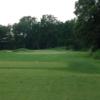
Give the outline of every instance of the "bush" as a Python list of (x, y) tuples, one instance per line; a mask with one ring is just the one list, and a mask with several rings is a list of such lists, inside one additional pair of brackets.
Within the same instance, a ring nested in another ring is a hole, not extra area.
[(93, 53), (93, 57), (96, 59), (100, 59), (100, 49), (98, 50)]

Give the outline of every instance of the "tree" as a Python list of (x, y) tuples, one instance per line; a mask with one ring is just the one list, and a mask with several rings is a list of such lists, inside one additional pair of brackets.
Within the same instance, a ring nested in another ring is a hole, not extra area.
[(79, 0), (76, 2), (75, 9), (76, 7), (75, 13), (77, 16), (77, 20), (76, 29), (77, 37), (81, 40), (81, 44), (85, 45), (84, 46), (84, 47), (89, 48), (91, 47), (96, 49), (99, 48), (100, 48), (100, 1), (98, 0)]
[(40, 41), (42, 42), (40, 44), (41, 48), (48, 48), (57, 46), (57, 27), (56, 27), (58, 23), (57, 19), (52, 15), (43, 15), (41, 19), (40, 25), (41, 27), (40, 32), (41, 30), (41, 37), (40, 35), (41, 39)]
[[(57, 47), (67, 46), (68, 48), (72, 48), (74, 44), (74, 28), (75, 20), (68, 21), (64, 22), (66, 23), (58, 21), (53, 15), (43, 15), (39, 23), (35, 17), (27, 16), (25, 16), (20, 19), (19, 23), (16, 23), (12, 26), (1, 26), (0, 31), (1, 37), (0, 37), (4, 45), (4, 41), (5, 41), (5, 45), (2, 46), (5, 46), (7, 48), (15, 49), (20, 48), (37, 49), (41, 49)], [(3, 48), (5, 48), (4, 47), (0, 47)]]
[(0, 25), (0, 49), (11, 49), (12, 47), (11, 43), (13, 40), (11, 32), (11, 26), (10, 25), (8, 26), (4, 26)]
[(21, 47), (26, 48), (32, 48), (33, 41), (32, 38), (33, 40), (32, 36), (33, 37), (32, 33), (32, 29), (34, 24), (37, 24), (36, 18), (34, 17), (28, 16), (24, 16), (26, 17), (21, 18), (19, 23), (13, 25), (13, 31), (15, 38), (15, 43), (17, 46), (17, 48), (23, 48)]
[(66, 44), (66, 48), (69, 49), (78, 49), (79, 47), (76, 48), (76, 40), (75, 31), (74, 26), (75, 28), (76, 20), (74, 19), (72, 20), (66, 21), (64, 24), (64, 34), (63, 39), (65, 39), (64, 43)]

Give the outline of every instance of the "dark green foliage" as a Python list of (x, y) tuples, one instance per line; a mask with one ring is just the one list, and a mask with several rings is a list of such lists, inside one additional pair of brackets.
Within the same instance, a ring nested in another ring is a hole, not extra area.
[(77, 19), (76, 28), (77, 37), (80, 41), (82, 46), (85, 48), (91, 48), (89, 47), (93, 48), (93, 52), (94, 51), (99, 48), (100, 48), (100, 1), (98, 0), (78, 0), (76, 3), (76, 4), (75, 8), (76, 6), (75, 14), (77, 15)]
[(20, 48), (35, 49), (42, 49), (60, 47), (66, 47), (66, 49), (77, 50), (86, 50), (91, 49), (91, 52), (93, 52), (100, 48), (100, 0), (78, 0), (75, 5), (75, 13), (77, 17), (78, 18), (69, 21), (63, 22), (58, 21), (53, 15), (43, 15), (40, 21), (37, 21), (37, 19), (35, 17), (27, 16), (22, 17), (19, 22), (11, 26), (0, 26), (0, 49), (16, 49)]
[[(24, 16), (24, 17), (20, 19), (19, 23), (15, 23), (13, 26), (12, 25), (8, 31), (8, 27), (2, 26), (0, 33), (2, 38), (2, 39), (7, 37), (8, 38), (8, 32), (10, 36), (10, 34), (12, 34), (12, 38), (11, 38), (7, 39), (13, 44), (11, 45), (9, 43), (6, 38), (6, 44), (7, 46), (9, 46), (4, 48), (2, 46), (1, 49), (8, 49), (10, 46), (12, 46), (13, 47), (9, 49), (12, 49), (24, 48), (31, 49), (41, 49), (50, 48), (59, 47), (63, 47), (67, 46), (68, 50), (69, 49), (73, 48), (73, 46), (75, 42), (73, 41), (74, 39), (74, 28), (75, 20), (67, 21), (64, 23), (59, 21), (52, 15), (43, 15), (39, 23), (38, 21), (37, 21), (35, 17), (28, 16)], [(4, 46), (5, 46), (5, 44), (3, 44)]]
[(25, 48), (29, 46), (32, 46), (30, 42), (32, 42), (32, 38), (31, 40), (33, 34), (32, 31), (33, 25), (36, 24), (37, 24), (36, 18), (33, 17), (33, 18), (29, 16), (28, 16), (21, 18), (19, 23), (13, 25), (13, 31), (15, 38), (16, 49), (17, 48)]
[(100, 59), (100, 50), (98, 50), (96, 51), (91, 55), (96, 59)]
[(13, 45), (13, 35), (11, 31), (11, 26), (7, 25), (9, 26), (4, 26), (0, 25), (0, 49), (12, 49)]

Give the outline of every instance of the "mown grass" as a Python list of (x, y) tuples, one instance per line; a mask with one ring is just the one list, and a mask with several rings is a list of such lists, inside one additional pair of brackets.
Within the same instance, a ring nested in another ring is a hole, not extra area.
[(99, 100), (100, 98), (100, 71), (100, 61), (92, 58), (85, 52), (76, 52), (60, 50), (61, 51), (55, 50), (39, 50), (31, 51), (33, 50), (27, 51), (15, 51), (14, 52), (2, 51), (0, 53), (0, 100)]

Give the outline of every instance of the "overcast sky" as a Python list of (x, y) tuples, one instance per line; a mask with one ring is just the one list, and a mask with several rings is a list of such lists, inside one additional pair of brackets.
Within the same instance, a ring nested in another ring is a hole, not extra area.
[(38, 18), (39, 19), (40, 19), (42, 15), (47, 14), (51, 14), (58, 18), (58, 20), (64, 21), (69, 20), (75, 17), (74, 12), (73, 14), (75, 1), (78, 1), (76, 0), (0, 0), (0, 24), (5, 25), (10, 24), (14, 24), (12, 23), (18, 22), (19, 19), (24, 16), (33, 16)]

